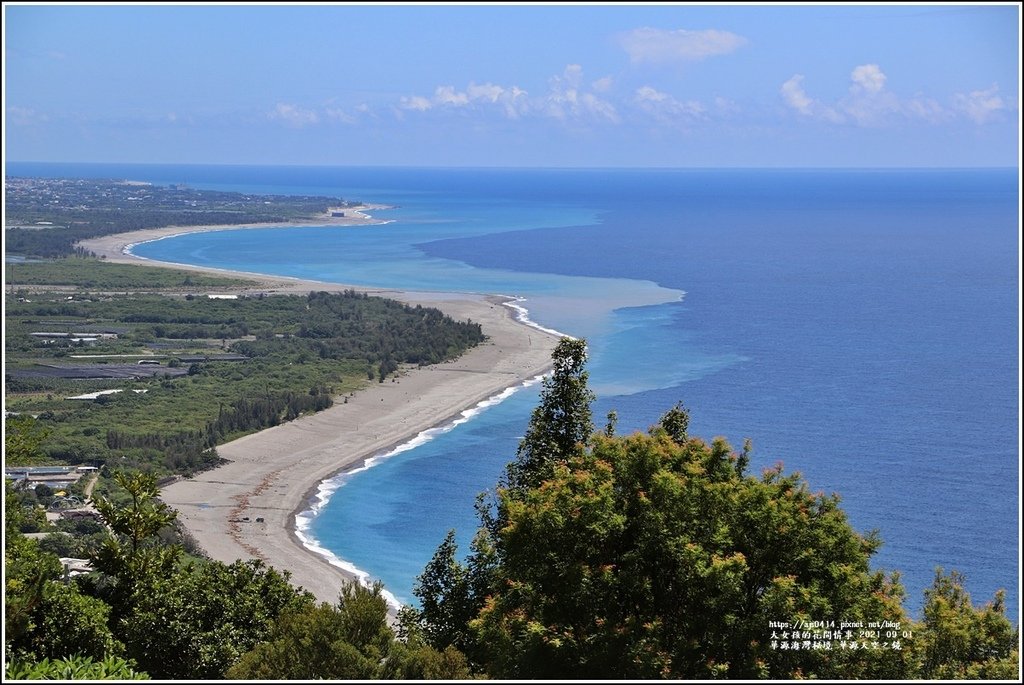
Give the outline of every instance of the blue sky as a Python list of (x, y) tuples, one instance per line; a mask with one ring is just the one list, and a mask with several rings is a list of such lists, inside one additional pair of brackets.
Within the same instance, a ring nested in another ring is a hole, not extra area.
[(721, 5), (664, 4), (482, 5), (40, 5), (4, 4), (4, 153), (7, 160), (255, 164), (462, 166), (875, 167), (1018, 166), (1019, 157), (1020, 9), (1013, 4)]

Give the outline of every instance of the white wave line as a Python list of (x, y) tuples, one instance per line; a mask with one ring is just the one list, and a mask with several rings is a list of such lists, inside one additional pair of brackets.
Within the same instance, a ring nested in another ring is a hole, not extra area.
[[(360, 583), (368, 588), (372, 585), (370, 575), (322, 546), (310, 530), (313, 522), (322, 512), (335, 492), (356, 474), (367, 470), (389, 458), (423, 445), (480, 415), (485, 410), (502, 402), (520, 390), (541, 382), (546, 374), (541, 374), (516, 385), (512, 386), (493, 396), (481, 401), (471, 408), (462, 411), (459, 417), (445, 424), (422, 431), (409, 440), (387, 451), (366, 458), (359, 467), (345, 471), (323, 481), (319, 485), (315, 496), (307, 509), (297, 514), (295, 518), (296, 535), (306, 549), (325, 558), (331, 564), (355, 576)], [(384, 589), (382, 594), (390, 606), (397, 610), (403, 606), (393, 594)]]

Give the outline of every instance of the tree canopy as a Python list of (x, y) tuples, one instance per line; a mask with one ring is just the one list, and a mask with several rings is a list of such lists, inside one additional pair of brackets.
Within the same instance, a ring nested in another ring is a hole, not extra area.
[(282, 613), (271, 630), (266, 641), (258, 645), (227, 671), (227, 677), (235, 679), (361, 680), (372, 679), (454, 679), (468, 677), (465, 659), (454, 648), (438, 652), (413, 635), (402, 641), (398, 641), (387, 620), (387, 606), (380, 583), (368, 588), (353, 582), (342, 587), (337, 603), (292, 609)]
[(552, 354), (552, 372), (544, 378), (540, 404), (533, 410), (527, 431), (518, 448), (516, 459), (507, 466), (506, 479), (509, 490), (519, 491), (534, 487), (550, 476), (555, 463), (569, 458), (583, 445), (593, 431), (591, 408), (594, 396), (588, 385), (588, 373), (585, 368), (587, 358), (585, 341), (566, 337), (561, 339)]
[(422, 606), (407, 616), (439, 650), (452, 645), (464, 652), (475, 670), (499, 679), (799, 678), (886, 679), (961, 674), (993, 675), (1017, 670), (1017, 636), (999, 602), (979, 612), (962, 595), (962, 578), (937, 578), (923, 625), (910, 620), (903, 606), (904, 592), (897, 575), (872, 570), (869, 560), (882, 543), (875, 534), (853, 530), (836, 496), (813, 491), (799, 473), (786, 474), (780, 465), (749, 476), (750, 444), (737, 454), (723, 438), (708, 442), (688, 434), (689, 412), (679, 403), (645, 434), (614, 436), (614, 418), (600, 434), (591, 427), (583, 341), (562, 342), (555, 372), (545, 383), (540, 404), (492, 507), (481, 506), (481, 525), (466, 563), (460, 562), (451, 533), (421, 575), (415, 592)]

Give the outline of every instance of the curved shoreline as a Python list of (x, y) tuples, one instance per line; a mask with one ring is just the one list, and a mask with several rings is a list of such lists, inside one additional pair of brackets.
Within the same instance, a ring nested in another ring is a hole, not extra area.
[[(363, 459), (320, 481), (307, 492), (304, 505), (292, 512), (290, 531), (297, 543), (329, 564), (358, 579), (365, 584), (371, 575), (322, 546), (319, 541), (308, 529), (333, 497), (345, 484), (344, 478), (371, 468), (386, 460), (427, 443), (435, 437), (432, 433), (443, 434), (470, 420), (483, 411), (499, 403), (516, 392), (540, 382), (544, 376), (540, 375), (512, 386), (493, 396), (488, 398), (440, 423), (396, 444)], [(393, 594), (385, 587), (382, 593), (393, 611), (400, 610), (401, 604)], [(305, 525), (300, 525), (299, 518), (305, 519)]]
[[(258, 558), (281, 571), (289, 571), (292, 582), (313, 592), (319, 601), (336, 602), (342, 582), (358, 577), (305, 546), (297, 534), (296, 517), (308, 510), (322, 482), (359, 467), (366, 461), (410, 442), (426, 431), (448, 425), (479, 404), (550, 370), (550, 355), (561, 335), (521, 319), (523, 309), (509, 306), (516, 298), (495, 295), (387, 290), (161, 262), (140, 258), (127, 251), (128, 246), (177, 234), (221, 229), (215, 225), (144, 230), (81, 241), (81, 246), (105, 257), (108, 261), (185, 269), (255, 280), (254, 286), (233, 289), (241, 293), (255, 291), (271, 294), (304, 294), (312, 290), (351, 290), (437, 308), (453, 318), (481, 323), (487, 339), (454, 361), (408, 370), (394, 383), (371, 384), (328, 409), (218, 446), (218, 453), (230, 463), (167, 486), (160, 491), (164, 501), (178, 511), (180, 520), (211, 558), (229, 563), (238, 559)], [(260, 228), (272, 225), (253, 225), (233, 228)]]

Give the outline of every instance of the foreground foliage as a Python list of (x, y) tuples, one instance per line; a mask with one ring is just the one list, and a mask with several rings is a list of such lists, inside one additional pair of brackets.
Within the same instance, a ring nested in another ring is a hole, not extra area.
[(80, 657), (76, 656), (53, 660), (45, 658), (36, 663), (12, 662), (7, 663), (5, 676), (6, 680), (147, 680), (149, 676), (132, 668), (129, 662), (117, 657), (110, 657), (97, 661), (90, 657)]
[(128, 678), (149, 676), (155, 679), (204, 680), (226, 677), (268, 679), (462, 678), (469, 674), (465, 658), (454, 649), (436, 650), (415, 634), (398, 639), (388, 622), (387, 607), (379, 585), (369, 589), (354, 583), (341, 588), (337, 605), (316, 604), (311, 594), (290, 584), (288, 573), (280, 573), (256, 559), (231, 563), (182, 561), (181, 548), (164, 542), (159, 534), (174, 522), (176, 514), (158, 501), (154, 477), (138, 473), (117, 475), (116, 482), (127, 494), (122, 505), (104, 497), (94, 501), (111, 533), (91, 560), (96, 572), (79, 581), (62, 581), (59, 561), (11, 527), (6, 533), (5, 644), (9, 678)]
[[(423, 608), (406, 616), (438, 649), (454, 645), (468, 656), (475, 670), (497, 678), (845, 678), (997, 677), (1018, 671), (1017, 635), (999, 601), (980, 611), (973, 608), (958, 576), (939, 576), (927, 597), (924, 623), (913, 623), (905, 613), (899, 576), (872, 571), (868, 562), (881, 543), (874, 534), (860, 535), (851, 528), (836, 497), (813, 492), (798, 474), (784, 475), (781, 465), (754, 476), (746, 473), (750, 445), (737, 455), (723, 438), (709, 443), (687, 435), (688, 414), (680, 404), (647, 433), (616, 437), (612, 428), (595, 435), (587, 407), (585, 348), (580, 341), (563, 341), (556, 354), (557, 363), (519, 452), (491, 507), (480, 506), (482, 522), (466, 564), (458, 561), (453, 535), (449, 535), (421, 576), (416, 592)], [(791, 632), (772, 622), (795, 623), (817, 621), (838, 629), (844, 621), (858, 627), (829, 638), (829, 649), (791, 648)], [(872, 626), (894, 626), (893, 638), (887, 633)]]
[(241, 658), (226, 674), (231, 679), (346, 680), (389, 679), (457, 679), (469, 676), (465, 660), (454, 648), (439, 652), (416, 639), (398, 641), (387, 621), (387, 606), (379, 584), (370, 589), (354, 583), (342, 588), (338, 602), (282, 613), (266, 641)]

